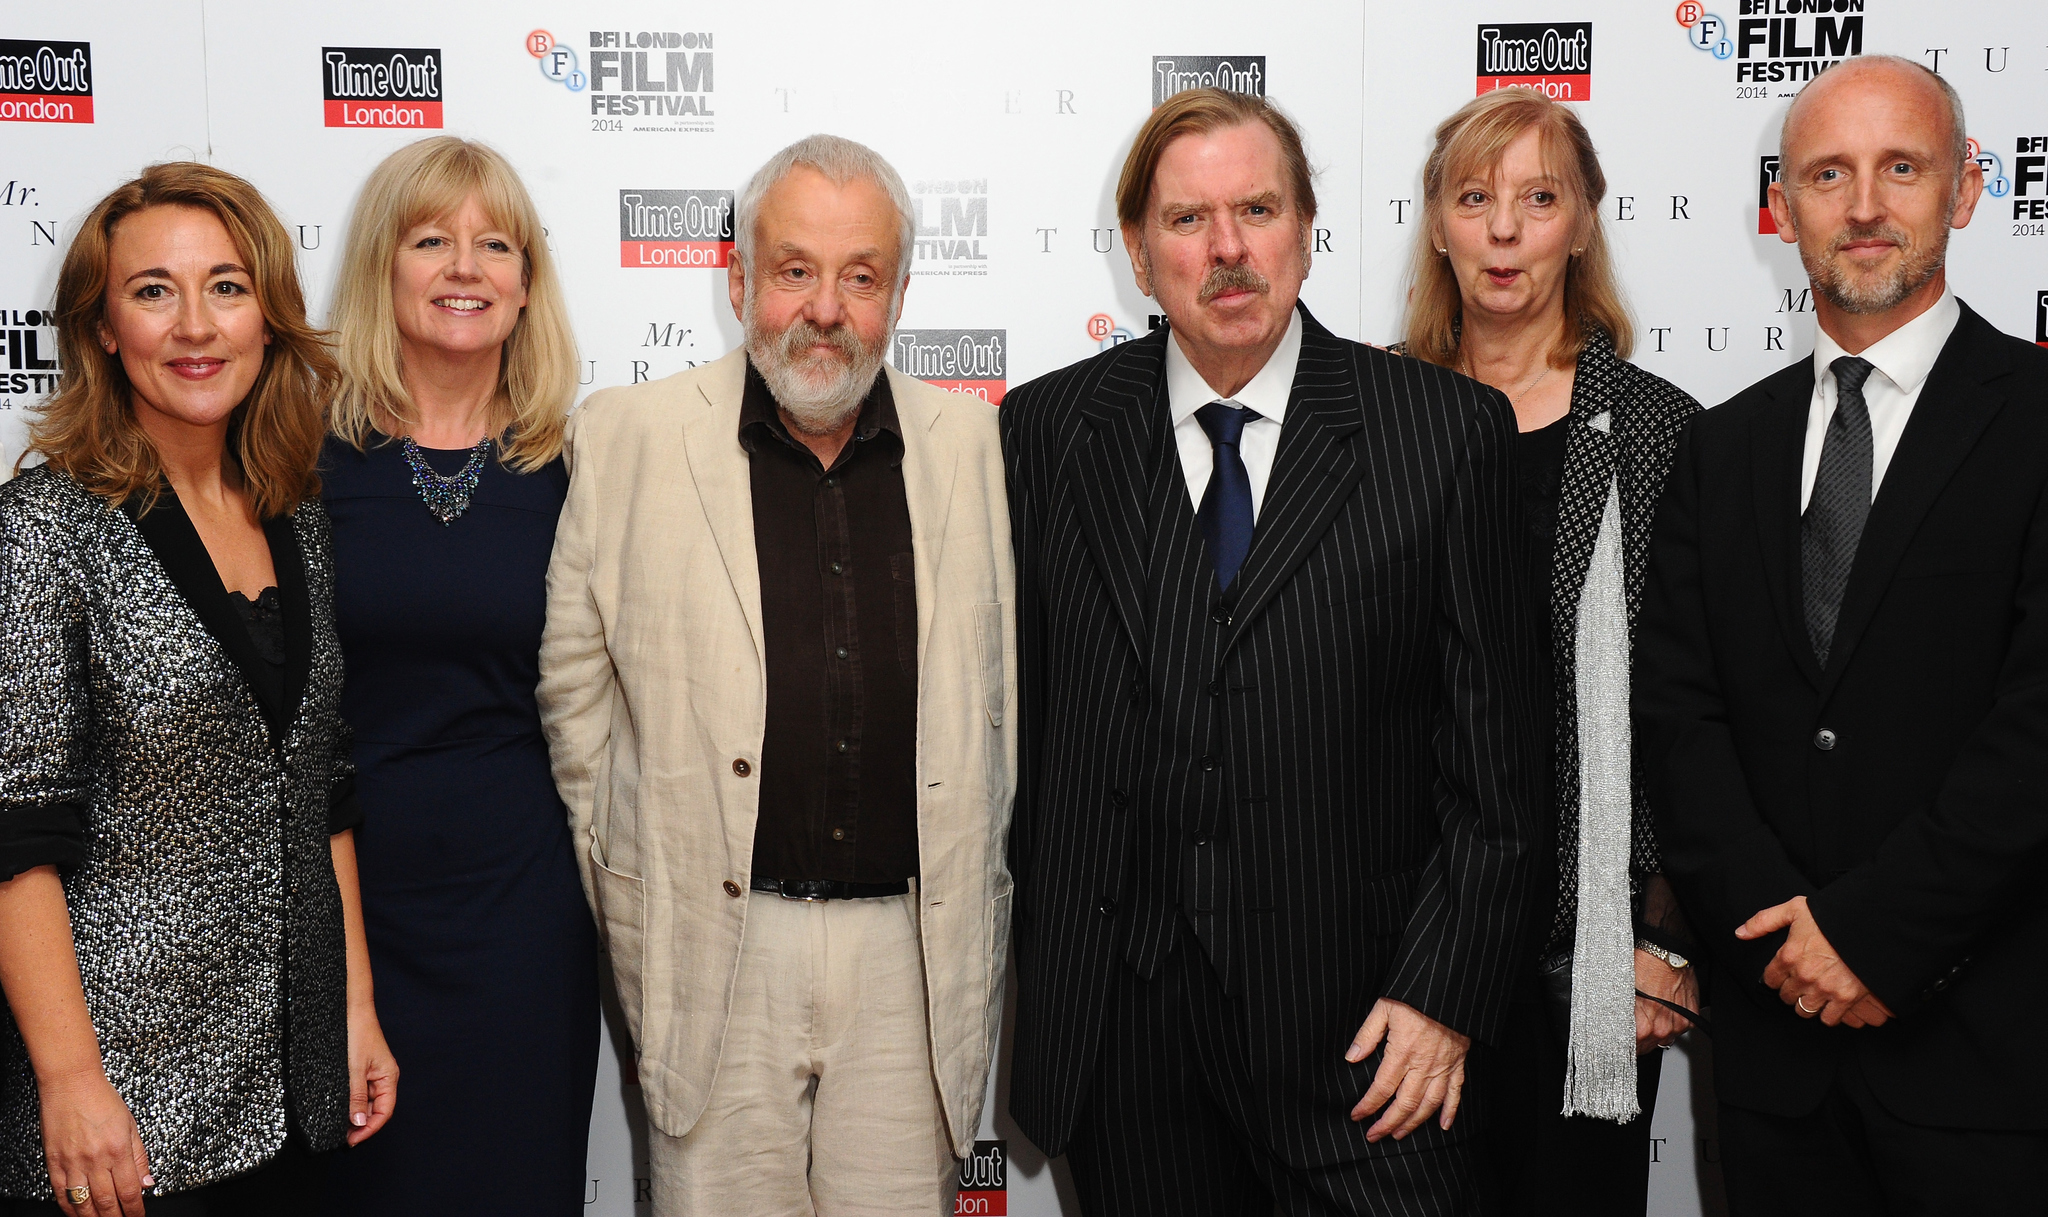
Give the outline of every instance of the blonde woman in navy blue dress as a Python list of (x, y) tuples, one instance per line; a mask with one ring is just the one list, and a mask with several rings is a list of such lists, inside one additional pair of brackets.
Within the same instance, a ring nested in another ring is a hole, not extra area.
[(515, 172), (499, 154), (481, 145), (441, 136), (403, 147), (372, 172), (355, 207), (332, 314), (343, 373), (322, 468), (337, 562), (336, 616), (347, 668), (342, 712), (352, 726), (363, 820), (358, 836), (368, 937), (387, 1034), (405, 1066), (406, 1102), (376, 1141), (338, 1157), (329, 1213), (368, 1217), (446, 1205), (499, 1217), (579, 1214), (598, 1045), (597, 946), (534, 702), (548, 563), (566, 484), (560, 437), (576, 385), (574, 343), (538, 216)]

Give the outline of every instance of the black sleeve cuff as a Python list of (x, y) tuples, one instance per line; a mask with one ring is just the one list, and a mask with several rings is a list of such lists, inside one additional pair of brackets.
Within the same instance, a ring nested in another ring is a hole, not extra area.
[(17, 808), (0, 816), (0, 882), (42, 865), (53, 865), (67, 869), (75, 867), (86, 859), (85, 808), (75, 802)]
[(333, 780), (327, 821), (331, 836), (359, 827), (364, 818), (356, 790), (356, 778), (352, 775)]

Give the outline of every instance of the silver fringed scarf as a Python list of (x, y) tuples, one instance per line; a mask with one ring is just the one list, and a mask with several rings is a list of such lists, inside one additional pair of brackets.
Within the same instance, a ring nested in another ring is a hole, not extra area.
[[(1611, 478), (1577, 614), (1574, 663), (1579, 753), (1578, 882), (1564, 1112), (1623, 1122), (1638, 1115), (1634, 1007), (1634, 941), (1630, 884), (1632, 809), (1629, 642), (1619, 481)], [(1610, 429), (1613, 415), (1604, 411), (1587, 424), (1602, 433)]]

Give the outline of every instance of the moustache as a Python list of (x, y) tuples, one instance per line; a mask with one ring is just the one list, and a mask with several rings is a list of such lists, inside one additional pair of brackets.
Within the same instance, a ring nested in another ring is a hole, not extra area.
[(1907, 234), (1901, 230), (1886, 224), (1863, 225), (1851, 224), (1846, 227), (1830, 242), (1829, 254), (1839, 254), (1851, 242), (1878, 240), (1889, 242), (1903, 251), (1911, 250), (1911, 241)]
[(846, 363), (858, 360), (865, 353), (862, 343), (849, 327), (842, 325), (825, 329), (799, 318), (792, 323), (776, 341), (784, 362), (795, 363), (812, 358), (810, 348), (817, 345), (829, 345)]
[(1198, 299), (1205, 304), (1226, 291), (1249, 291), (1265, 295), (1271, 288), (1268, 279), (1248, 265), (1236, 264), (1213, 268), (1202, 284)]

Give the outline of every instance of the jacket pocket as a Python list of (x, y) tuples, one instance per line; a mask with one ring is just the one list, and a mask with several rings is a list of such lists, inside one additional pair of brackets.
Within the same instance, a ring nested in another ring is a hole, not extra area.
[(974, 605), (978, 653), (985, 711), (992, 729), (1002, 727), (1006, 699), (1004, 653), (1003, 606), (998, 603)]
[(605, 942), (618, 995), (636, 1049), (642, 1048), (644, 938), (646, 923), (646, 896), (644, 879), (614, 871), (593, 859), (597, 903)]

